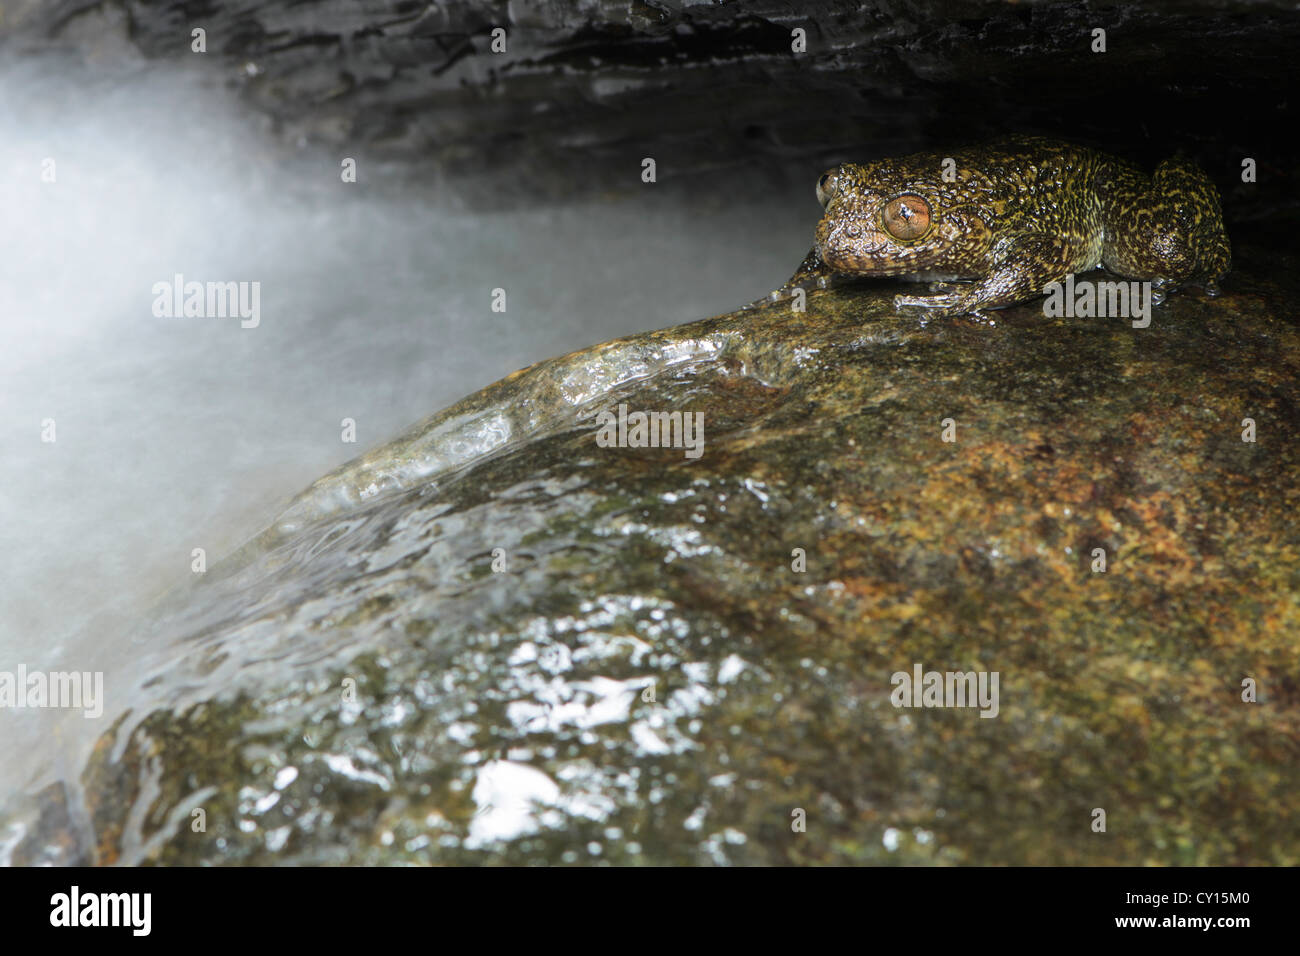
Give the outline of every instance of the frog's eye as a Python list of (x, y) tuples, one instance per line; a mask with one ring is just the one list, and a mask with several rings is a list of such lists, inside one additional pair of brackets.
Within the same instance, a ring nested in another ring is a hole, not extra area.
[(822, 175), (818, 182), (816, 192), (819, 203), (825, 208), (829, 200), (835, 193), (838, 187), (838, 170), (831, 170)]
[(931, 219), (931, 208), (923, 198), (915, 195), (905, 195), (893, 199), (885, 205), (882, 215), (883, 225), (890, 235), (901, 240), (911, 240), (921, 237), (929, 230)]

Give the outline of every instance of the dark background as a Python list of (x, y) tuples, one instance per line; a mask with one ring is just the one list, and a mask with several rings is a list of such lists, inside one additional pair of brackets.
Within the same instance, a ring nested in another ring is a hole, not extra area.
[[(395, 181), (486, 178), (467, 200), (485, 207), (639, 189), (639, 157), (655, 156), (661, 184), (722, 202), (732, 190), (801, 189), (810, 192), (816, 171), (841, 160), (966, 144), (1013, 131), (1049, 134), (1105, 148), (1151, 165), (1179, 149), (1194, 155), (1220, 184), (1232, 223), (1295, 215), (1294, 79), (1300, 20), (1283, 2), (1181, 2), (1138, 4), (963, 2), (782, 2), (771, 0), (692, 5), (679, 2), (529, 3), (391, 0), (245, 3), (58, 0), (14, 5), (0, 29), (4, 53), (66, 50), (71, 61), (106, 65), (196, 61), (188, 46), (188, 28), (203, 25), (223, 82), (234, 87), (291, 151), (337, 146), (358, 149)], [(1241, 158), (1258, 160), (1258, 185), (1240, 184)], [(508, 53), (488, 52), (492, 27), (508, 29)], [(807, 29), (807, 54), (792, 55), (790, 30)], [(1107, 53), (1092, 53), (1092, 29), (1106, 29)]]

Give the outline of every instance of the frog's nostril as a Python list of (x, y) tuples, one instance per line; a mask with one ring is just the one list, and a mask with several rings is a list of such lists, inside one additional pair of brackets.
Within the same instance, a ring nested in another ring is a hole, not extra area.
[(845, 236), (851, 239), (858, 239), (862, 234), (862, 228), (856, 223), (845, 224), (844, 231)]

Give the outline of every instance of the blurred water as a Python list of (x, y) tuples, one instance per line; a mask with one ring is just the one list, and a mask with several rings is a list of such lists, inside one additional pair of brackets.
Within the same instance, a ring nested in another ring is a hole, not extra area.
[[(61, 80), (47, 68), (17, 63), (0, 70), (0, 669), (108, 671), (104, 716), (51, 745), (66, 711), (0, 710), (0, 801), (12, 788), (40, 782), (133, 704), (110, 675), (130, 672), (144, 634), (136, 622), (152, 600), (191, 577), (191, 550), (203, 547), (212, 562), (265, 525), (290, 496), (321, 474), (463, 395), (531, 362), (633, 331), (666, 326), (729, 310), (777, 285), (800, 259), (817, 207), (740, 189), (706, 212), (649, 185), (626, 200), (476, 215), (446, 182), (393, 199), (366, 188), (372, 169), (360, 154), (358, 184), (340, 182), (340, 156), (284, 151), (237, 102), (187, 76), (147, 72), (94, 84)], [(153, 315), (153, 286), (179, 273), (189, 280), (260, 283), (260, 325), (243, 329), (238, 318), (161, 318)], [(505, 288), (508, 312), (492, 312), (491, 293)], [(356, 443), (340, 440), (345, 417), (356, 421)], [(56, 441), (41, 441), (52, 419)]]

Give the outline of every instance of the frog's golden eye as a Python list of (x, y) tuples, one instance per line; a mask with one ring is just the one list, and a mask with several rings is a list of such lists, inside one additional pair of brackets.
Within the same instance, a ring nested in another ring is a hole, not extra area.
[(883, 225), (890, 235), (901, 240), (910, 240), (919, 238), (929, 230), (931, 219), (931, 208), (925, 199), (915, 195), (905, 195), (893, 199), (884, 206), (882, 217)]
[(822, 175), (818, 182), (816, 192), (819, 203), (825, 208), (829, 200), (835, 193), (838, 187), (838, 170), (831, 170)]

